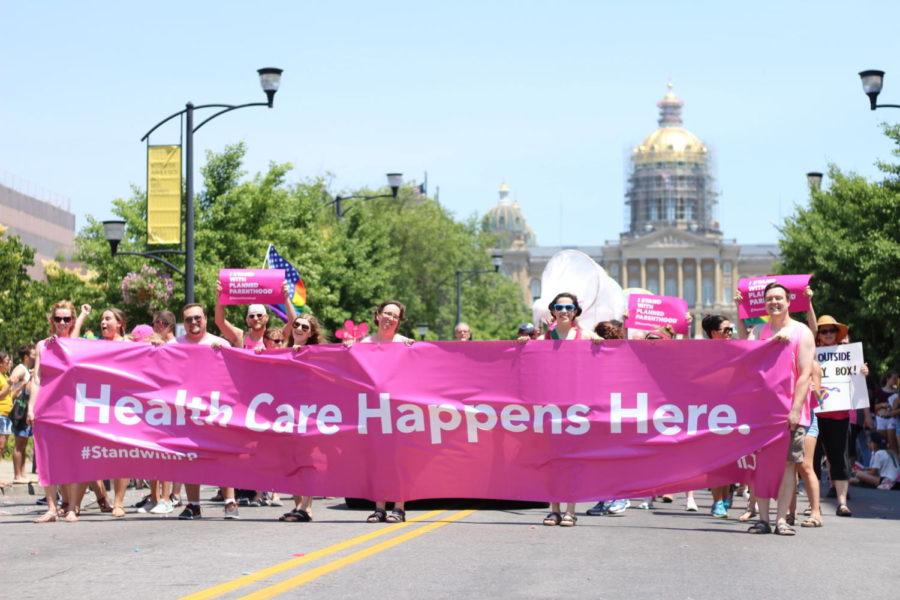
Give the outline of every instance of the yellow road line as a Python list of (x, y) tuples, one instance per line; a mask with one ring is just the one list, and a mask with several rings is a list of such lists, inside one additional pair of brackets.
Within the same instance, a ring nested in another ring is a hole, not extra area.
[(304, 555), (266, 568), (183, 597), (180, 600), (203, 600), (215, 598), (271, 576), (318, 559), (358, 545), (409, 526), (417, 522), (424, 521), (446, 512), (446, 510), (434, 510), (404, 522), (380, 527), (373, 531)]
[(404, 534), (389, 539), (341, 558), (332, 561), (281, 582), (244, 596), (239, 600), (259, 600), (272, 598), (287, 591), (311, 582), (327, 574), (357, 562), (439, 528), (466, 517), (477, 511), (474, 510), (463, 510), (441, 520), (417, 528)]

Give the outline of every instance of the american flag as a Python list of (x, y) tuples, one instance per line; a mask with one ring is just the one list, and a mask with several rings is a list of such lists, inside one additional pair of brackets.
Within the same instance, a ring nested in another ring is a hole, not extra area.
[[(282, 269), (285, 271), (285, 282), (289, 288), (293, 290), (292, 303), (299, 313), (304, 312), (307, 299), (307, 293), (304, 281), (295, 267), (278, 253), (273, 244), (270, 244), (267, 251), (265, 263), (267, 268)], [(285, 317), (284, 305), (272, 305), (273, 310), (284, 319)]]

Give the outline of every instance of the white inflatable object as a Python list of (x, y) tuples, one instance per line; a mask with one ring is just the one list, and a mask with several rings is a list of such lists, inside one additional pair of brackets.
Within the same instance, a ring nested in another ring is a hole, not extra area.
[(533, 302), (533, 312), (534, 322), (550, 323), (549, 304), (558, 293), (569, 292), (577, 296), (582, 313), (577, 322), (583, 330), (592, 331), (597, 323), (609, 320), (621, 320), (625, 310), (625, 301), (621, 286), (614, 280), (588, 255), (578, 250), (562, 250), (553, 256), (548, 262), (542, 274), (541, 297)]

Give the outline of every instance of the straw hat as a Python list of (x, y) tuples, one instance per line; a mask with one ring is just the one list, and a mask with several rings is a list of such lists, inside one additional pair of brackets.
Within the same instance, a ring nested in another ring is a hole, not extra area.
[(824, 326), (835, 326), (838, 330), (836, 341), (836, 343), (840, 343), (847, 335), (849, 330), (848, 326), (839, 322), (829, 315), (823, 315), (817, 319), (817, 329), (820, 329)]

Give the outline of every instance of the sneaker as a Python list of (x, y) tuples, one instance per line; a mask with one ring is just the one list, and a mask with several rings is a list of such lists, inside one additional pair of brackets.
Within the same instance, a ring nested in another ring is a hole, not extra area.
[(644, 510), (650, 510), (654, 509), (654, 504), (652, 499), (648, 500), (646, 500), (641, 502), (638, 506), (639, 509)]
[(730, 496), (723, 501), (726, 510), (730, 509), (732, 506), (733, 498)]
[(151, 509), (149, 511), (150, 513), (155, 514), (168, 514), (174, 512), (174, 507), (170, 502), (165, 500), (161, 500)]
[(686, 504), (685, 509), (689, 512), (698, 512), (698, 507), (693, 497), (688, 497), (686, 500)]
[(713, 506), (711, 514), (715, 518), (727, 518), (728, 515), (726, 506), (724, 501), (716, 501)]
[(138, 507), (136, 512), (143, 514), (149, 513), (153, 511), (157, 505), (150, 502), (141, 502), (139, 507)]
[(178, 519), (183, 520), (194, 520), (202, 518), (200, 507), (194, 504), (188, 503), (185, 507), (183, 511), (179, 514)]
[[(150, 504), (151, 502), (151, 497), (148, 493), (148, 495), (143, 496), (143, 498), (132, 506), (135, 508), (140, 509)], [(143, 511), (139, 510), (136, 512), (148, 512), (145, 510)]]
[(626, 509), (630, 507), (630, 501), (627, 499), (618, 499), (610, 502), (608, 509), (609, 514), (620, 514), (625, 513)]
[(170, 494), (169, 498), (169, 502), (170, 502), (173, 508), (182, 506), (182, 501), (180, 497), (173, 494)]
[(590, 516), (602, 516), (607, 514), (610, 501), (600, 501), (597, 502), (594, 506), (586, 511), (586, 514)]
[(246, 504), (246, 506), (251, 507), (259, 507), (264, 506), (263, 502), (259, 497), (255, 497), (253, 498), (248, 500)]
[(210, 500), (212, 502), (222, 502), (225, 500), (220, 489)]
[(877, 487), (877, 489), (882, 490), (891, 490), (895, 483), (892, 479), (884, 478), (881, 483)]
[(223, 510), (225, 519), (239, 519), (239, 511), (237, 503), (233, 500), (231, 500), (226, 502)]

